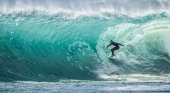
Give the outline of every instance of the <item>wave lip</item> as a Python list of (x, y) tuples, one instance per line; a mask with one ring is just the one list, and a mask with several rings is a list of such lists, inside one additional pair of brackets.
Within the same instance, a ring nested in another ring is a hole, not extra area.
[(102, 16), (111, 15), (127, 15), (133, 17), (142, 16), (155, 13), (155, 14), (164, 12), (168, 14), (170, 14), (169, 9), (170, 11), (170, 2), (167, 0), (152, 0), (148, 1), (144, 0), (134, 0), (136, 1), (130, 0), (123, 1), (111, 0), (97, 0), (91, 1), (93, 0), (67, 0), (69, 1), (61, 0), (31, 0), (27, 1), (19, 0), (0, 0), (0, 10), (2, 14), (31, 14), (50, 15), (54, 15), (63, 14), (66, 16), (73, 16), (75, 17), (84, 15), (91, 16), (98, 15)]

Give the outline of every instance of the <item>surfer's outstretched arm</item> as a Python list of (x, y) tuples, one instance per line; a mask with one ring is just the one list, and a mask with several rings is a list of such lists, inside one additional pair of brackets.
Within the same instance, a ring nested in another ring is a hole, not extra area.
[(124, 46), (123, 44), (118, 43), (119, 45)]
[(111, 44), (110, 44), (106, 47), (108, 48)]

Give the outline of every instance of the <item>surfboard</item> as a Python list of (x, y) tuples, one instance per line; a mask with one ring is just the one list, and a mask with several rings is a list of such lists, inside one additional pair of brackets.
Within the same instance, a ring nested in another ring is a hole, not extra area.
[(112, 59), (116, 59), (116, 56), (111, 57), (111, 55), (107, 56)]
[(116, 57), (108, 57), (111, 59), (116, 59)]

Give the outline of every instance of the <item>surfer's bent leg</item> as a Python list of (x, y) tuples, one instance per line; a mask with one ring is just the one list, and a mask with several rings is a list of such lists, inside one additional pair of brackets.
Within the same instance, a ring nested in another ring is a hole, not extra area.
[(112, 55), (115, 56), (114, 54), (114, 50), (120, 49), (118, 48), (120, 47), (115, 47), (111, 49)]
[(113, 57), (114, 55), (114, 48), (111, 49), (112, 55)]

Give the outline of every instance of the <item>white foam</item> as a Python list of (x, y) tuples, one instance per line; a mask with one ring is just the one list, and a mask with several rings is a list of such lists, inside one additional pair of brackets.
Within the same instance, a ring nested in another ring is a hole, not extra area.
[(14, 1), (8, 0), (0, 0), (0, 9), (1, 13), (7, 14), (16, 13), (23, 13), (30, 14), (34, 13), (46, 15), (50, 15), (63, 14), (69, 16), (75, 16), (73, 17), (84, 15), (90, 16), (99, 15), (105, 15), (105, 17), (108, 13), (113, 14), (127, 15), (132, 17), (148, 15), (149, 14), (155, 14), (164, 12), (168, 14), (170, 14), (169, 9), (170, 11), (170, 4), (168, 0), (157, 0), (153, 1), (139, 0), (124, 0), (126, 1), (118, 0), (74, 0), (67, 0), (69, 1), (63, 0), (31, 0), (27, 1), (23, 0), (12, 0)]
[[(164, 35), (165, 35), (164, 40), (165, 47), (167, 51), (167, 52), (169, 55), (170, 58), (170, 41), (169, 43), (170, 37), (170, 30), (169, 30), (167, 31), (166, 31)], [(170, 28), (169, 27), (169, 29), (170, 29)]]
[(117, 80), (121, 81), (136, 82), (143, 82), (143, 81), (147, 82), (151, 82), (151, 81), (155, 82), (159, 82), (163, 81), (164, 82), (169, 81), (170, 77), (169, 79), (169, 74), (165, 75), (156, 76), (156, 75), (142, 74), (134, 74), (120, 75), (108, 75), (104, 74), (106, 75), (101, 75), (100, 77), (107, 80)]

